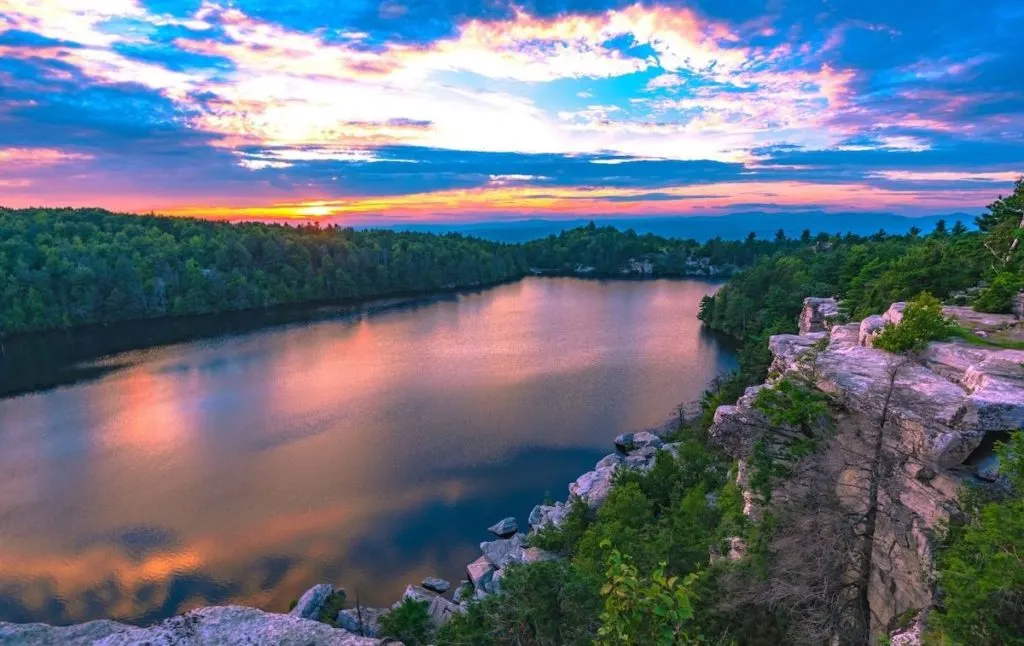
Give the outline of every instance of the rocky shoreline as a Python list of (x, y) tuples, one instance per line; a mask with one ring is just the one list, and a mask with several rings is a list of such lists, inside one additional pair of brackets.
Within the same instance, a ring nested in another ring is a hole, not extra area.
[[(408, 584), (401, 598), (389, 608), (362, 607), (341, 609), (333, 619), (335, 627), (323, 621), (321, 616), (335, 595), (344, 595), (344, 590), (324, 582), (308, 589), (286, 615), (237, 605), (202, 607), (145, 628), (104, 619), (68, 626), (54, 626), (40, 623), (22, 624), (0, 622), (0, 646), (86, 645), (125, 646), (143, 643), (166, 646), (279, 644), (289, 646), (327, 645), (332, 646), (370, 646), (399, 643), (379, 636), (381, 617), (408, 599), (426, 602), (431, 622), (436, 629), (467, 609), (469, 603), (501, 591), (501, 580), (510, 565), (559, 558), (551, 552), (528, 546), (527, 533), (521, 532), (516, 519), (508, 516), (487, 529), (496, 538), (480, 543), (481, 556), (466, 566), (466, 578), (456, 585), (436, 577), (428, 577), (419, 584)], [(698, 401), (678, 406), (678, 414), (659, 426), (638, 432), (621, 434), (614, 439), (614, 450), (569, 485), (567, 499), (550, 505), (537, 504), (528, 517), (529, 533), (534, 533), (549, 525), (557, 527), (563, 523), (573, 501), (579, 499), (591, 509), (601, 507), (611, 488), (613, 475), (618, 467), (649, 471), (659, 450), (675, 453), (679, 445), (665, 440), (678, 426), (680, 417), (691, 417), (700, 410)]]

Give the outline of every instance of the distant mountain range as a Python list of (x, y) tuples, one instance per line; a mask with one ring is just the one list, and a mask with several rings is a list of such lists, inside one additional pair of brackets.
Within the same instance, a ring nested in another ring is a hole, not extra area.
[[(926, 233), (932, 230), (938, 220), (944, 219), (950, 228), (959, 219), (969, 228), (974, 228), (974, 215), (965, 213), (916, 217), (901, 216), (897, 214), (864, 212), (832, 213), (811, 211), (791, 213), (745, 212), (716, 216), (676, 216), (641, 218), (596, 217), (592, 220), (600, 226), (614, 226), (622, 230), (631, 228), (641, 234), (650, 233), (672, 238), (692, 238), (702, 242), (717, 237), (725, 239), (743, 239), (752, 231), (760, 238), (773, 237), (778, 229), (783, 229), (789, 237), (797, 237), (807, 228), (814, 234), (823, 232), (868, 235), (883, 229), (889, 233), (904, 234), (916, 226)], [(521, 242), (541, 238), (587, 224), (591, 219), (558, 220), (540, 219), (459, 223), (422, 223), (397, 225), (386, 227), (398, 230), (437, 233), (457, 232), (495, 241), (508, 242)]]

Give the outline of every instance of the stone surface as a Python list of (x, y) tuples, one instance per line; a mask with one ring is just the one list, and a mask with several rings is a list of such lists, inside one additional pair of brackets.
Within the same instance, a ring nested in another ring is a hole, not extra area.
[(617, 449), (622, 452), (627, 452), (633, 449), (633, 441), (634, 433), (622, 433), (615, 438), (614, 443)]
[(603, 458), (595, 465), (595, 469), (612, 468), (624, 463), (625, 459), (621, 453), (614, 453), (608, 455)]
[(592, 509), (596, 509), (602, 505), (610, 490), (615, 468), (604, 468), (588, 472), (582, 475), (568, 487), (572, 495), (580, 498)]
[(383, 643), (377, 639), (359, 637), (346, 630), (332, 627), (320, 622), (291, 615), (269, 613), (256, 609), (237, 606), (220, 606), (203, 608), (171, 618), (153, 626), (141, 628), (104, 620), (64, 627), (56, 627), (43, 624), (22, 624), (0, 623), (0, 644), (24, 646), (48, 646), (60, 644), (70, 646), (136, 646), (142, 644), (157, 646), (249, 646), (257, 644), (272, 644), (286, 646), (307, 646), (313, 644), (329, 646), (373, 646)]
[(501, 538), (506, 538), (515, 534), (518, 530), (518, 525), (514, 517), (507, 517), (488, 528), (488, 531)]
[(889, 646), (921, 646), (924, 632), (924, 623), (923, 619), (920, 615), (913, 620), (909, 626), (893, 631), (890, 635)]
[(649, 447), (660, 448), (664, 443), (661, 438), (653, 433), (645, 431), (634, 433), (632, 442), (633, 446), (633, 450), (641, 449)]
[(469, 581), (463, 580), (456, 588), (452, 599), (454, 603), (461, 604), (463, 600), (469, 598), (473, 592), (473, 588)]
[(625, 460), (625, 466), (630, 469), (647, 470), (653, 467), (655, 457), (659, 449), (652, 446), (647, 446), (643, 448), (635, 450), (628, 455)]
[(440, 596), (436, 596), (430, 600), (428, 608), (428, 614), (432, 623), (435, 628), (439, 628), (447, 623), (456, 615), (463, 613), (465, 610), (458, 605)]
[(885, 328), (885, 321), (882, 316), (877, 315), (873, 315), (862, 320), (859, 327), (858, 342), (860, 346), (872, 347), (874, 339)]
[(839, 317), (839, 309), (837, 300), (833, 298), (825, 298), (809, 297), (804, 300), (803, 308), (799, 318), (799, 334), (806, 334), (816, 332), (822, 332), (828, 330)]
[(442, 595), (450, 589), (451, 585), (448, 581), (437, 577), (430, 576), (425, 578), (422, 582), (422, 587), (428, 590)]
[(1000, 461), (997, 455), (993, 454), (982, 457), (975, 463), (975, 472), (978, 477), (989, 482), (996, 482), (999, 478)]
[(1011, 312), (1013, 316), (1018, 319), (1024, 319), (1024, 291), (1021, 291), (1011, 297)]
[(561, 526), (569, 512), (569, 506), (562, 502), (558, 502), (553, 505), (536, 505), (529, 516), (529, 524), (533, 530), (538, 530), (546, 526), (550, 525), (557, 528)]
[(1001, 314), (977, 312), (966, 306), (944, 306), (942, 310), (943, 314), (954, 319), (963, 326), (975, 330), (980, 330), (990, 332), (1002, 330), (1017, 325), (1019, 321), (1013, 314)]
[(331, 597), (334, 592), (334, 587), (330, 584), (318, 584), (307, 590), (299, 599), (296, 606), (289, 613), (290, 615), (307, 619), (316, 619), (325, 602)]
[(400, 601), (395, 603), (392, 607), (396, 607), (406, 600), (422, 601), (429, 602), (438, 595), (425, 587), (413, 585), (409, 584), (406, 588)]
[(389, 610), (385, 608), (373, 608), (363, 607), (358, 609), (352, 608), (341, 610), (338, 614), (336, 621), (339, 627), (359, 636), (368, 637), (378, 637), (380, 629), (379, 621), (382, 615), (386, 614)]
[(523, 558), (523, 541), (525, 537), (521, 534), (517, 534), (509, 538), (486, 542), (481, 542), (480, 547), (481, 551), (486, 559), (496, 568), (503, 568), (512, 562), (521, 562)]
[(830, 344), (858, 344), (860, 340), (860, 322), (834, 326), (830, 332)]
[(891, 304), (889, 308), (882, 315), (884, 322), (894, 325), (898, 325), (902, 322), (903, 316), (906, 306), (906, 302), (896, 302)]
[(486, 556), (482, 556), (467, 566), (467, 575), (470, 582), (477, 591), (484, 590), (488, 587), (496, 569)]

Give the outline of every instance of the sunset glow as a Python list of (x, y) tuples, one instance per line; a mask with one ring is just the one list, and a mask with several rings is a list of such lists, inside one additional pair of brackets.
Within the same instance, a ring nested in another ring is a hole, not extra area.
[(738, 210), (861, 210), (921, 214), (979, 210), (1024, 171), (1024, 93), (1018, 79), (1024, 56), (1016, 41), (1024, 16), (1012, 3), (980, 2), (954, 13), (923, 5), (791, 2), (766, 12), (757, 3), (651, 2), (460, 3), (457, 14), (435, 3), (362, 0), (302, 4), (256, 0), (180, 2), (161, 0), (0, 0), (0, 205), (74, 205), (228, 219), (250, 218), (375, 223), (408, 220), (479, 220), (500, 217), (715, 214)]

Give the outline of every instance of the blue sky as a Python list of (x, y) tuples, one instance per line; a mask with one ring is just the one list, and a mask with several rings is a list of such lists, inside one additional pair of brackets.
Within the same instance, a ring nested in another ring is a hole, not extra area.
[(219, 218), (310, 219), (350, 222), (725, 213), (736, 205), (757, 203), (769, 210), (796, 210), (811, 205), (839, 211), (887, 211), (915, 214), (981, 210), (1024, 172), (1024, 46), (1024, 5), (1018, 2), (814, 1), (617, 2), (610, 0), (555, 0), (509, 3), (498, 0), (184, 0), (0, 0), (0, 205), (92, 205)]

